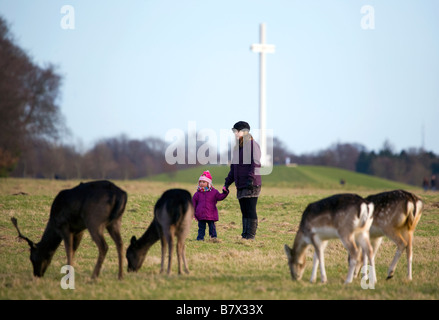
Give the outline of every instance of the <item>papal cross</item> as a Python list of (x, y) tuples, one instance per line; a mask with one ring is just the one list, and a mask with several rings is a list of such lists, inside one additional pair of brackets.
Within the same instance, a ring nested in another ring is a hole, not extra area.
[(265, 57), (266, 53), (275, 53), (275, 45), (265, 44), (265, 23), (260, 23), (260, 43), (251, 45), (251, 49), (252, 51), (260, 54), (260, 102), (260, 136), (261, 158), (261, 162), (262, 166), (271, 164), (271, 159), (268, 159), (267, 154), (266, 124), (266, 91), (265, 87), (266, 83), (265, 76), (265, 65), (266, 67)]

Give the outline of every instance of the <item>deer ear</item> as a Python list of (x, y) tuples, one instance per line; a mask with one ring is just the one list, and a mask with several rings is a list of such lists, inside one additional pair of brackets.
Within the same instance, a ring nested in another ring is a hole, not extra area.
[(137, 241), (135, 236), (132, 236), (131, 240), (130, 241), (131, 245), (134, 245), (136, 242)]

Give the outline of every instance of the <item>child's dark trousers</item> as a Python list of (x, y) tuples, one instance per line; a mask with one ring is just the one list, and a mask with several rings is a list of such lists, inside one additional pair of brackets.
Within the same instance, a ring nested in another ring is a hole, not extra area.
[(207, 220), (199, 220), (198, 223), (198, 233), (197, 240), (204, 240), (205, 233), (206, 229), (206, 224), (208, 225), (209, 229), (209, 234), (211, 238), (216, 238), (217, 236), (215, 221)]

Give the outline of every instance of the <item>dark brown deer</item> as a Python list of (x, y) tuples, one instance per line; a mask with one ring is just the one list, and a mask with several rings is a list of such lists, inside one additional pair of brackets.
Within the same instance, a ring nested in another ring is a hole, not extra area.
[(52, 204), (49, 219), (42, 237), (39, 243), (35, 244), (21, 233), (15, 218), (11, 219), (18, 232), (20, 238), (26, 240), (30, 247), (30, 257), (33, 267), (34, 276), (42, 278), (62, 240), (64, 241), (68, 265), (73, 265), (73, 258), (82, 238), (84, 230), (88, 229), (91, 236), (99, 250), (99, 256), (92, 275), (93, 279), (98, 277), (103, 262), (107, 253), (108, 247), (103, 235), (105, 227), (116, 244), (119, 261), (119, 279), (123, 279), (123, 262), (122, 255), (123, 245), (120, 233), (121, 220), (127, 201), (127, 193), (109, 181), (93, 181), (95, 182), (82, 183), (72, 189), (62, 190), (55, 198)]
[(373, 222), (370, 231), (370, 236), (374, 258), (382, 241), (382, 236), (386, 236), (396, 244), (397, 248), (395, 255), (389, 267), (387, 279), (393, 278), (397, 263), (405, 248), (407, 255), (407, 276), (408, 280), (412, 280), (412, 274), (413, 238), (415, 229), (422, 215), (423, 204), (420, 198), (409, 192), (402, 190), (396, 190), (368, 196), (365, 200), (374, 204)]
[(185, 240), (189, 232), (192, 218), (193, 218), (193, 207), (191, 194), (187, 190), (179, 189), (171, 189), (164, 192), (155, 205), (154, 210), (154, 219), (141, 238), (137, 240), (135, 236), (132, 237), (130, 245), (127, 250), (126, 256), (128, 261), (128, 271), (138, 271), (142, 265), (148, 251), (151, 246), (160, 239), (162, 248), (160, 273), (164, 272), (164, 261), (166, 253), (166, 248), (168, 248), (168, 265), (167, 274), (170, 274), (172, 261), (174, 239), (177, 238), (178, 273), (182, 274), (181, 261), (183, 259), (184, 269), (185, 273), (189, 273), (185, 255)]
[(292, 248), (285, 244), (284, 248), (287, 256), (291, 275), (293, 280), (300, 280), (304, 271), (306, 259), (306, 248), (311, 244), (314, 248), (314, 254), (313, 267), (310, 281), (315, 283), (318, 265), (320, 264), (321, 280), (324, 284), (327, 280), (324, 263), (324, 250), (329, 239), (340, 239), (350, 255), (348, 274), (345, 283), (351, 283), (353, 278), (357, 261), (361, 255), (361, 251), (357, 247), (358, 242), (370, 259), (372, 268), (371, 280), (376, 281), (372, 248), (369, 241), (369, 229), (372, 223), (373, 208), (373, 204), (368, 204), (364, 199), (357, 195), (353, 194), (338, 194), (309, 204), (303, 213), (301, 221)]

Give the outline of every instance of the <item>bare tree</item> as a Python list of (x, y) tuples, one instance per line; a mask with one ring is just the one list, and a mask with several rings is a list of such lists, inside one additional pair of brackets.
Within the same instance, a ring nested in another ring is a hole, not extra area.
[(50, 65), (44, 67), (36, 66), (22, 49), (15, 45), (8, 29), (6, 21), (0, 16), (0, 148), (0, 166), (0, 172), (11, 171), (23, 152), (27, 140), (34, 138), (57, 139), (63, 131), (64, 122), (58, 106), (59, 90), (61, 78), (56, 72), (54, 66)]

